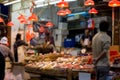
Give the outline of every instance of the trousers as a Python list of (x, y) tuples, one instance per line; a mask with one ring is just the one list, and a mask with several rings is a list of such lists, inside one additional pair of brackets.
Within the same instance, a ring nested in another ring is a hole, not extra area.
[(0, 80), (4, 80), (5, 74), (5, 58), (0, 51)]

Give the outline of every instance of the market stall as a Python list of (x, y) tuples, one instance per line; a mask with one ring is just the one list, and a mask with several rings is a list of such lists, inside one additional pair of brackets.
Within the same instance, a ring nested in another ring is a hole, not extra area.
[(25, 71), (29, 73), (36, 74), (40, 75), (40, 80), (46, 78), (50, 79), (51, 78), (53, 80), (65, 79), (66, 80), (74, 80), (79, 77), (79, 73), (89, 73), (91, 75), (93, 72), (92, 56), (92, 55), (89, 54), (77, 56), (72, 56), (69, 54), (68, 53), (66, 54), (62, 52), (61, 53), (53, 52), (54, 53), (42, 54), (33, 55), (29, 55), (26, 57), (26, 61), (27, 63), (25, 67)]

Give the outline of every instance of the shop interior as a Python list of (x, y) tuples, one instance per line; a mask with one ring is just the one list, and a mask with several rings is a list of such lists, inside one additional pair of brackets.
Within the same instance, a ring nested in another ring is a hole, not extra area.
[[(93, 36), (99, 32), (99, 25), (100, 21), (104, 20), (108, 22), (110, 26), (107, 32), (111, 39), (111, 45), (109, 51), (109, 62), (111, 66), (110, 68), (110, 72), (109, 79), (107, 80), (119, 80), (120, 78), (120, 53), (119, 55), (120, 49), (120, 4), (119, 0), (1, 0), (0, 9), (0, 39), (5, 36), (8, 38), (9, 46), (14, 56), (14, 46), (17, 33), (21, 34), (21, 37), (23, 41), (28, 45), (26, 46), (22, 46), (18, 47), (18, 61), (13, 63), (14, 64), (13, 75), (15, 79), (12, 80), (70, 80), (95, 80), (96, 75), (94, 71), (93, 57), (92, 52), (92, 47), (90, 47), (90, 51), (87, 47), (83, 47), (81, 41), (82, 37), (85, 33), (85, 29), (89, 29), (90, 35), (92, 40)], [(6, 58), (6, 72), (10, 72), (7, 69), (11, 68), (11, 65), (8, 58), (7, 60)], [(114, 3), (110, 5), (110, 1), (119, 1), (118, 6), (114, 6)], [(87, 1), (92, 1), (95, 3), (87, 3)], [(6, 80), (8, 80), (7, 77)]]

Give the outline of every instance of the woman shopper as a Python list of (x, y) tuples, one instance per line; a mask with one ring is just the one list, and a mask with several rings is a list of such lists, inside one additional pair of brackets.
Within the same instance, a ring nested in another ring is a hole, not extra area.
[[(0, 41), (0, 80), (4, 80), (5, 74), (5, 58), (8, 57), (10, 58), (11, 62), (14, 62), (14, 58), (12, 53), (10, 49), (10, 48), (7, 47), (8, 41), (7, 37), (2, 37)], [(12, 67), (13, 67), (13, 66), (12, 65)], [(12, 68), (11, 67), (11, 69), (12, 69)]]
[(15, 62), (18, 62), (18, 47), (19, 47), (23, 45), (28, 46), (27, 42), (26, 44), (25, 41), (24, 42), (21, 38), (21, 34), (19, 32), (16, 36), (16, 40), (13, 47), (14, 47), (14, 52)]

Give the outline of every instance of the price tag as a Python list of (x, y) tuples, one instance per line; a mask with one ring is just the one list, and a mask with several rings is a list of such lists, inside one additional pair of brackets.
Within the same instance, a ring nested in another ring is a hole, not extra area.
[(79, 72), (79, 80), (91, 80), (91, 73), (81, 72)]

